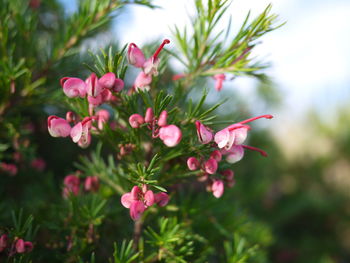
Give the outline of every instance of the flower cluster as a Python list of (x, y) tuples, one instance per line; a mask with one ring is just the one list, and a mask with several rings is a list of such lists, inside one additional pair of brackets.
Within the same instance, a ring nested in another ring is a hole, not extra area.
[[(108, 111), (101, 109), (95, 113), (94, 109), (103, 103), (117, 100), (113, 93), (119, 92), (124, 88), (124, 84), (123, 80), (116, 78), (115, 73), (109, 72), (102, 76), (99, 80), (93, 72), (85, 81), (78, 78), (68, 77), (61, 78), (61, 83), (64, 93), (70, 98), (78, 97), (83, 98), (87, 98), (89, 106), (89, 112), (90, 116), (85, 117), (81, 119), (72, 112), (67, 112), (65, 119), (52, 115), (48, 117), (48, 130), (51, 136), (56, 137), (71, 137), (74, 143), (77, 143), (80, 147), (85, 148), (89, 146), (91, 142), (91, 130), (94, 129), (91, 122), (96, 121), (99, 130), (103, 129), (104, 123), (108, 121), (110, 117)], [(70, 122), (75, 126), (71, 127)]]
[(147, 185), (143, 185), (142, 190), (139, 186), (134, 186), (131, 191), (122, 195), (121, 200), (122, 205), (126, 208), (130, 209), (130, 215), (133, 220), (138, 220), (148, 207), (153, 206), (151, 205), (156, 204), (161, 207), (166, 206), (169, 201), (169, 197), (166, 193), (162, 192), (154, 194), (153, 191), (147, 189)]
[(167, 124), (167, 118), (168, 114), (165, 110), (160, 113), (159, 118), (155, 117), (152, 108), (147, 108), (146, 112), (144, 117), (139, 114), (132, 114), (129, 118), (129, 123), (132, 128), (140, 128), (142, 124), (147, 124), (148, 129), (152, 130), (152, 138), (160, 138), (167, 147), (173, 147), (177, 145), (181, 140), (182, 136), (182, 132), (177, 126), (172, 124), (170, 125)]
[(144, 90), (148, 90), (152, 81), (152, 76), (158, 76), (158, 67), (160, 63), (160, 60), (158, 56), (161, 51), (165, 45), (170, 43), (169, 39), (165, 39), (158, 48), (155, 52), (150, 58), (146, 59), (141, 49), (138, 48), (136, 44), (132, 43), (129, 45), (128, 52), (128, 58), (129, 64), (133, 65), (133, 66), (138, 68), (142, 68), (142, 71), (138, 75), (135, 80), (133, 89), (137, 91), (139, 89)]
[[(64, 186), (63, 191), (63, 197), (66, 198), (71, 194), (76, 196), (79, 195), (80, 191), (80, 179), (77, 175), (71, 174), (65, 177), (63, 182)], [(99, 180), (97, 176), (89, 176), (85, 178), (84, 186), (84, 190), (87, 192), (97, 192), (99, 188)]]
[[(197, 133), (199, 141), (203, 144), (207, 144), (212, 143), (210, 146), (216, 148), (211, 152), (209, 159), (205, 160), (202, 156), (200, 161), (195, 157), (189, 157), (187, 160), (187, 165), (190, 171), (201, 170), (199, 181), (208, 181), (208, 190), (212, 192), (214, 196), (218, 198), (221, 197), (224, 191), (224, 181), (231, 188), (234, 184), (234, 174), (232, 170), (225, 170), (221, 172), (221, 178), (212, 178), (208, 175), (215, 175), (218, 169), (219, 164), (222, 160), (223, 155), (226, 156), (226, 161), (231, 164), (240, 161), (244, 155), (244, 149), (248, 149), (257, 151), (266, 157), (267, 153), (261, 149), (243, 144), (247, 137), (248, 131), (250, 130), (250, 126), (245, 124), (261, 118), (271, 119), (273, 115), (263, 115), (257, 117), (245, 120), (231, 125), (219, 131), (214, 134), (211, 129), (207, 127), (197, 120), (196, 123)], [(212, 144), (213, 139), (215, 143)]]
[(0, 236), (0, 253), (3, 252), (7, 251), (9, 256), (12, 256), (17, 253), (21, 253), (19, 254), (31, 252), (33, 248), (33, 246), (32, 242), (28, 241), (25, 241), (22, 239), (15, 238), (12, 243), (11, 241), (10, 243), (9, 237), (5, 234), (4, 234)]

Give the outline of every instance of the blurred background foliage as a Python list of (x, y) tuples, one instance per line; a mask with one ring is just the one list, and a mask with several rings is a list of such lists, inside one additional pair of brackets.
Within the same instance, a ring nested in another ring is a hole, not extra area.
[[(78, 206), (74, 199), (68, 202), (62, 199), (62, 180), (66, 175), (75, 171), (74, 164), (80, 155), (89, 156), (96, 144), (84, 151), (65, 140), (50, 137), (47, 132), (46, 119), (49, 114), (64, 112), (63, 96), (58, 80), (64, 76), (85, 77), (89, 72), (83, 64), (92, 62), (87, 50), (92, 47), (105, 48), (110, 45), (121, 48), (119, 43), (105, 41), (101, 35), (110, 33), (111, 22), (118, 23), (118, 14), (122, 13), (127, 4), (141, 4), (153, 8), (149, 1), (115, 1), (116, 5), (109, 5), (109, 1), (80, 1), (77, 13), (70, 14), (66, 12), (66, 6), (58, 1), (48, 0), (42, 1), (2, 0), (0, 26), (0, 154), (1, 162), (17, 164), (18, 173), (12, 176), (4, 170), (0, 171), (0, 234), (14, 228), (11, 210), (18, 214), (21, 208), (26, 216), (32, 214), (39, 229), (33, 239), (35, 246), (31, 256), (33, 262), (75, 262), (76, 255), (81, 255), (81, 262), (93, 262), (92, 250), (96, 255), (96, 262), (106, 262), (118, 248), (114, 247), (113, 243), (121, 244), (124, 239), (130, 239), (133, 227), (117, 196), (106, 186), (102, 186), (101, 196), (82, 196)], [(270, 154), (267, 160), (252, 152), (247, 152), (244, 160), (234, 169), (236, 176), (236, 185), (217, 200), (194, 184), (190, 190), (179, 187), (172, 197), (176, 204), (167, 208), (166, 219), (154, 220), (145, 231), (145, 250), (158, 247), (161, 239), (167, 251), (183, 250), (185, 261), (165, 255), (169, 262), (266, 262), (350, 262), (350, 135), (349, 131), (350, 113), (348, 105), (340, 105), (332, 121), (326, 120), (317, 112), (310, 112), (286, 134), (278, 134), (274, 128), (274, 119), (267, 126), (252, 130), (249, 144), (262, 148)], [(246, 105), (244, 97), (233, 90), (229, 91), (223, 90), (219, 98), (229, 97), (229, 101), (216, 111), (221, 120), (240, 120), (251, 116), (256, 110), (253, 105)], [(273, 114), (282, 105), (283, 97), (274, 83), (264, 76), (255, 89), (259, 111)], [(83, 239), (91, 221), (99, 229), (96, 246), (86, 241), (66, 254), (66, 246), (71, 229), (63, 222), (67, 215), (73, 216), (76, 236)], [(203, 80), (193, 92), (193, 98), (198, 98), (204, 85), (208, 90), (213, 89), (213, 82)], [(41, 157), (47, 165), (41, 172), (33, 168), (31, 162)], [(179, 242), (167, 241), (167, 236), (175, 236), (171, 231), (175, 228)], [(170, 79), (174, 73), (170, 66), (161, 80)], [(128, 253), (124, 251), (124, 260), (118, 261), (117, 254), (112, 262), (125, 262)], [(94, 203), (103, 204), (98, 211), (93, 211), (96, 207)], [(0, 254), (0, 261), (6, 259)], [(101, 159), (107, 155), (102, 152)], [(210, 102), (204, 106), (212, 106)]]

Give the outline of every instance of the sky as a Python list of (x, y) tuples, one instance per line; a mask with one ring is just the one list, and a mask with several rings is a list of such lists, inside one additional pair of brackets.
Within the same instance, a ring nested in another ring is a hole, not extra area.
[[(350, 1), (340, 0), (234, 0), (228, 13), (232, 15), (234, 26), (238, 27), (242, 22), (247, 12), (251, 10), (253, 16), (259, 14), (271, 2), (273, 6), (272, 11), (280, 16), (280, 22), (287, 21), (286, 25), (262, 38), (263, 42), (257, 49), (255, 54), (271, 62), (272, 66), (268, 71), (269, 75), (273, 78), (283, 97), (283, 107), (279, 110), (290, 117), (297, 118), (305, 114), (308, 109), (315, 109), (320, 112), (331, 112), (334, 107), (350, 99), (350, 54), (349, 50), (350, 44)], [(123, 24), (123, 19), (119, 18), (113, 27), (121, 43), (134, 42), (141, 46), (146, 43), (155, 39), (171, 38), (170, 28), (175, 24), (182, 27), (189, 23), (188, 15), (193, 14), (193, 1), (179, 0), (157, 0), (153, 2), (163, 8), (156, 10), (150, 10), (144, 7), (131, 7), (125, 15), (132, 16)], [(237, 79), (234, 84), (226, 82), (225, 89), (235, 88), (248, 98), (255, 99), (250, 94), (254, 93), (255, 83), (249, 79)], [(221, 25), (224, 29), (229, 16)]]

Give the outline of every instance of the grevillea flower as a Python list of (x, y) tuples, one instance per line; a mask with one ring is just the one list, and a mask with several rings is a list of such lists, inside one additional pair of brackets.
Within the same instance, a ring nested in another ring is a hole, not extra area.
[(159, 137), (163, 142), (166, 146), (170, 147), (174, 147), (175, 146), (180, 142), (182, 137), (182, 133), (180, 129), (175, 125), (166, 125), (168, 126), (161, 127), (159, 131)]
[(167, 205), (169, 201), (169, 197), (168, 194), (167, 194), (163, 192), (159, 192), (161, 193), (156, 193), (154, 196), (154, 202), (161, 207), (163, 207)]
[(148, 75), (152, 75), (156, 76), (158, 75), (158, 71), (157, 69), (160, 63), (160, 59), (158, 57), (159, 54), (164, 47), (165, 45), (170, 43), (170, 41), (171, 40), (165, 39), (158, 48), (155, 52), (152, 57), (151, 57), (147, 60), (146, 61), (143, 66), (144, 72), (144, 73)]
[(86, 95), (87, 91), (87, 87), (86, 83), (82, 80), (78, 78), (65, 77), (60, 80), (61, 85), (66, 96), (67, 96), (70, 98), (79, 97), (84, 98)]
[(32, 159), (31, 166), (38, 171), (42, 171), (44, 170), (46, 166), (46, 162), (41, 158), (37, 158), (33, 160)]
[(196, 125), (198, 138), (201, 143), (203, 144), (207, 144), (213, 140), (213, 133), (205, 126), (199, 121), (196, 121), (195, 123)]
[(90, 128), (91, 130), (92, 125), (91, 123), (92, 117), (85, 117), (83, 120), (83, 121), (77, 123), (71, 130), (71, 131), (70, 135), (74, 143), (78, 143), (79, 146), (83, 148), (84, 148), (88, 147), (91, 141)]
[(215, 88), (217, 91), (221, 91), (223, 84), (224, 79), (225, 81), (225, 75), (223, 74), (216, 74), (218, 75), (214, 75), (214, 79), (216, 80), (215, 87)]
[(6, 249), (6, 248), (8, 244), (8, 236), (5, 234), (4, 234), (0, 236), (0, 252), (1, 252)]
[(248, 119), (235, 124), (231, 125), (216, 133), (214, 139), (220, 149), (221, 148), (229, 149), (234, 145), (239, 145), (243, 143), (247, 136), (247, 132), (250, 128), (250, 126), (244, 124), (253, 121), (257, 119), (264, 118), (270, 119), (274, 117), (271, 115), (263, 115), (261, 116), (260, 116)]
[(95, 73), (91, 73), (91, 75), (87, 78), (85, 82), (86, 82), (86, 90), (88, 95), (92, 97), (97, 97), (101, 92), (103, 88), (102, 87), (99, 83), (98, 77), (97, 77)]
[(15, 176), (17, 174), (18, 170), (17, 166), (14, 164), (7, 163), (3, 162), (1, 162), (0, 165), (0, 169), (7, 173), (11, 176)]
[(99, 87), (106, 89), (112, 89), (115, 84), (116, 77), (114, 73), (110, 72), (105, 74), (98, 80)]
[(142, 68), (146, 60), (144, 55), (142, 51), (138, 48), (136, 44), (132, 43), (131, 43), (128, 48), (128, 63), (138, 68)]
[(88, 178), (87, 176), (85, 180), (84, 187), (85, 191), (90, 192), (88, 191), (97, 192), (99, 188), (99, 180), (97, 176), (88, 176)]
[(64, 186), (63, 191), (63, 195), (66, 199), (70, 194), (72, 194), (77, 196), (79, 194), (80, 186), (79, 188), (80, 182), (80, 178), (75, 175), (67, 175), (64, 179)]
[(165, 110), (163, 110), (160, 115), (157, 123), (159, 125), (157, 126), (163, 127), (167, 125), (167, 111)]
[(26, 241), (23, 240), (23, 239), (19, 239), (16, 241), (16, 245), (15, 245), (17, 253), (24, 253), (32, 251), (33, 247), (33, 246), (32, 242)]
[(206, 173), (211, 174), (215, 174), (217, 170), (218, 166), (218, 162), (215, 159), (211, 158), (205, 162), (204, 165), (204, 169)]
[(121, 198), (121, 202), (123, 206), (130, 209), (130, 215), (133, 220), (138, 220), (146, 209), (154, 204), (154, 195), (152, 191), (147, 189), (146, 186), (142, 191), (138, 186), (134, 186), (131, 191), (131, 192), (124, 194)]
[(132, 128), (139, 128), (144, 122), (144, 118), (139, 114), (132, 114), (129, 118), (129, 123)]
[(223, 195), (224, 191), (224, 182), (222, 180), (218, 179), (216, 180), (214, 180), (211, 186), (211, 190), (214, 196), (214, 197), (219, 198)]
[(200, 165), (200, 164), (197, 158), (193, 157), (189, 157), (187, 160), (187, 165), (189, 169), (189, 170), (193, 171), (199, 169)]
[(71, 131), (71, 127), (68, 122), (67, 120), (63, 119), (53, 115), (52, 115), (48, 117), (48, 130), (51, 136), (54, 137), (65, 137), (69, 136)]

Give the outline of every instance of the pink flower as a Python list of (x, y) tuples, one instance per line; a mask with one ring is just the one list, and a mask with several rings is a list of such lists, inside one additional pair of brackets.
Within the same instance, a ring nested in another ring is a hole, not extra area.
[(158, 48), (155, 52), (152, 57), (145, 61), (144, 66), (143, 64), (144, 73), (148, 75), (152, 75), (156, 76), (158, 75), (158, 71), (157, 69), (160, 63), (160, 61), (158, 57), (159, 54), (166, 44), (168, 44), (171, 42), (167, 39), (165, 39)]
[(164, 193), (165, 192), (161, 192), (154, 195), (154, 197), (155, 203), (161, 207), (163, 207), (167, 205), (169, 201), (169, 197), (168, 194)]
[(76, 195), (76, 197), (79, 193), (80, 187), (79, 188), (80, 182), (80, 178), (75, 175), (67, 175), (64, 179), (64, 184), (63, 195), (66, 199), (70, 194)]
[(89, 146), (91, 141), (90, 129), (92, 125), (91, 122), (92, 118), (90, 117), (85, 117), (83, 120), (83, 121), (77, 123), (71, 130), (71, 131), (70, 135), (74, 143), (78, 143), (79, 146), (83, 148), (85, 148)]
[(138, 89), (145, 90), (149, 90), (150, 87), (148, 86), (151, 84), (152, 80), (152, 76), (147, 74), (142, 71), (138, 74), (138, 75), (135, 80), (134, 85), (136, 92)]
[(89, 96), (88, 95), (88, 99), (89, 105), (97, 107), (95, 106), (97, 106), (101, 105), (104, 101), (102, 95), (103, 94), (99, 94), (99, 95), (95, 97)]
[(175, 125), (166, 125), (168, 126), (161, 127), (159, 131), (159, 137), (163, 142), (166, 146), (170, 147), (174, 147), (175, 146), (181, 141), (182, 135), (181, 130)]
[(52, 115), (48, 117), (48, 130), (51, 136), (54, 137), (65, 137), (69, 136), (71, 131), (71, 127), (67, 121), (66, 120), (53, 115)]
[(213, 133), (210, 131), (209, 131), (207, 127), (203, 125), (200, 121), (196, 121), (195, 123), (196, 125), (198, 138), (201, 143), (203, 144), (207, 144), (213, 140)]
[(230, 181), (234, 179), (234, 172), (232, 170), (228, 169), (221, 172), (221, 173), (224, 177), (226, 180)]
[(215, 150), (211, 153), (210, 158), (216, 159), (215, 160), (218, 162), (220, 162), (222, 158), (222, 155), (220, 151), (219, 150)]
[(98, 80), (98, 84), (103, 88), (106, 89), (110, 89), (114, 87), (116, 78), (115, 74), (111, 72), (105, 74)]
[(33, 247), (33, 244), (32, 243), (28, 241), (24, 241), (23, 239), (19, 239), (16, 241), (16, 245), (15, 245), (17, 253), (23, 253), (32, 251)]
[(95, 73), (91, 73), (91, 75), (87, 78), (85, 82), (87, 87), (86, 88), (87, 94), (92, 97), (96, 97), (100, 94), (103, 89), (103, 88), (99, 83), (98, 77), (97, 77)]
[(199, 160), (198, 162), (197, 158), (193, 157), (189, 157), (187, 160), (187, 165), (189, 169), (189, 170), (193, 171), (199, 169), (200, 165)]
[(110, 116), (109, 112), (106, 110), (102, 109), (96, 112), (97, 122), (98, 129), (102, 130), (103, 129), (103, 125), (109, 120)]
[(167, 125), (167, 111), (165, 110), (163, 110), (160, 115), (158, 121), (158, 126), (163, 127)]
[(130, 209), (130, 215), (131, 217), (134, 221), (139, 219), (143, 213), (147, 208), (148, 207), (153, 205), (155, 200), (154, 199), (154, 195), (152, 191), (147, 189), (146, 186), (142, 191), (138, 186), (134, 186), (131, 191), (131, 192), (124, 194), (121, 198), (121, 202), (123, 206)]
[(153, 120), (154, 116), (153, 109), (151, 108), (147, 108), (145, 115), (145, 119), (144, 119), (146, 123), (151, 123)]
[(97, 176), (87, 176), (85, 180), (84, 187), (87, 192), (91, 191), (93, 192), (97, 192), (99, 188), (99, 180)]
[(130, 64), (138, 68), (144, 67), (143, 66), (146, 60), (144, 55), (142, 51), (138, 48), (136, 44), (132, 43), (131, 43), (128, 48), (128, 58), (129, 64)]
[(37, 158), (33, 160), (32, 159), (31, 166), (38, 171), (42, 171), (44, 170), (46, 166), (46, 162), (41, 158)]
[(0, 168), (5, 172), (7, 173), (11, 176), (15, 176), (17, 174), (18, 170), (17, 166), (14, 164), (7, 163), (3, 162), (0, 163)]
[(118, 78), (116, 78), (115, 81), (114, 86), (112, 88), (113, 91), (116, 92), (121, 92), (119, 91), (123, 90), (124, 86), (124, 81)]
[(216, 160), (212, 158), (211, 158), (205, 162), (204, 165), (204, 169), (206, 173), (211, 174), (215, 174), (217, 170), (218, 166), (218, 164)]
[(211, 186), (211, 190), (213, 193), (214, 197), (219, 198), (223, 195), (224, 191), (224, 185), (223, 181), (218, 179), (219, 180), (214, 180), (214, 181)]
[(70, 98), (79, 97), (83, 98), (86, 96), (87, 88), (86, 83), (82, 80), (78, 78), (65, 77), (60, 80), (61, 85), (66, 96), (67, 96)]
[(237, 162), (241, 160), (243, 158), (244, 154), (244, 149), (242, 145), (234, 145), (228, 150), (222, 150), (223, 154), (227, 155), (226, 156), (226, 160), (227, 162), (232, 164)]
[(226, 78), (224, 74), (216, 74), (218, 75), (214, 75), (214, 79), (216, 80), (215, 87), (215, 88), (217, 91), (221, 91), (223, 84), (223, 82), (225, 79)]
[(1, 252), (6, 249), (6, 248), (8, 244), (8, 236), (5, 234), (4, 234), (0, 236), (0, 252)]
[(265, 118), (270, 119), (274, 117), (271, 115), (263, 115), (261, 116), (260, 116), (248, 119), (235, 124), (233, 124), (216, 133), (214, 139), (220, 149), (221, 148), (229, 149), (234, 145), (238, 145), (242, 144), (245, 140), (247, 136), (247, 132), (250, 128), (250, 126), (244, 124), (255, 120), (261, 118)]
[(129, 123), (132, 128), (139, 128), (144, 122), (144, 118), (139, 114), (132, 114), (129, 118)]

